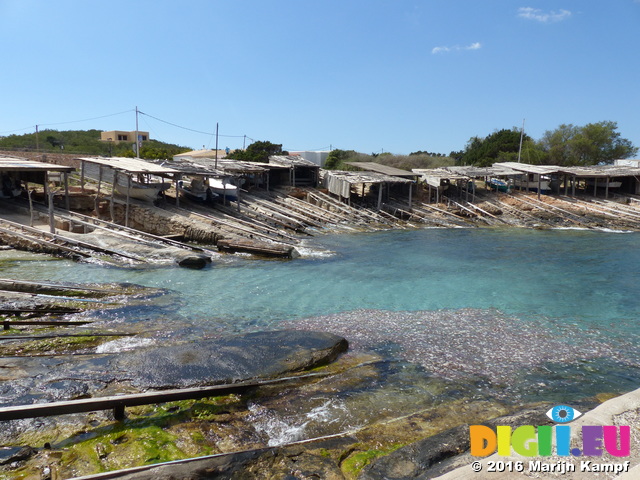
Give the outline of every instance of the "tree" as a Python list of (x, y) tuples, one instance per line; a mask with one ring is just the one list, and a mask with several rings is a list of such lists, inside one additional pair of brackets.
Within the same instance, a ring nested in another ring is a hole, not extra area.
[[(510, 130), (505, 129), (499, 130), (484, 138), (477, 137), (472, 137), (468, 142), (460, 161), (461, 163), (466, 165), (489, 166), (496, 162), (503, 161), (511, 161), (509, 159), (513, 159), (513, 153), (516, 157), (520, 147), (520, 130), (514, 127)], [(526, 133), (523, 137), (523, 141), (530, 141), (532, 140)]]
[(631, 141), (620, 137), (620, 133), (616, 131), (618, 127), (616, 122), (608, 121), (594, 122), (581, 127), (563, 124), (553, 131), (546, 131), (539, 144), (547, 153), (549, 163), (557, 165), (583, 165), (612, 164), (614, 160), (633, 156), (638, 152), (638, 148), (633, 146)]
[(337, 149), (333, 149), (329, 154), (325, 162), (324, 167), (325, 169), (330, 170), (338, 169), (340, 164), (350, 156), (348, 151)]
[(251, 144), (244, 150), (237, 150), (228, 155), (228, 158), (239, 160), (268, 163), (269, 159), (269, 156), (276, 155), (286, 155), (289, 153), (282, 150), (282, 144), (274, 144), (268, 141), (258, 141)]

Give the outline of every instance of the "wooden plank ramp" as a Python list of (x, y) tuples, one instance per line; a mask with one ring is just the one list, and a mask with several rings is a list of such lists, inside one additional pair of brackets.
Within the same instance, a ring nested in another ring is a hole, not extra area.
[[(59, 254), (64, 254), (83, 258), (94, 257), (98, 254), (106, 255), (114, 259), (120, 258), (140, 263), (146, 262), (145, 258), (129, 253), (97, 246), (80, 240), (70, 238), (63, 235), (52, 233), (4, 219), (0, 219), (0, 232), (9, 237), (13, 237), (45, 247), (47, 251), (53, 253), (58, 250)], [(101, 260), (106, 261), (102, 257)]]
[(107, 396), (56, 402), (0, 407), (0, 421), (13, 420), (80, 413), (104, 410), (113, 410), (116, 420), (122, 420), (125, 416), (125, 408), (129, 407), (192, 399), (196, 399), (241, 393), (258, 387), (276, 385), (283, 383), (324, 377), (330, 375), (326, 373), (312, 373), (296, 376), (284, 377), (268, 380), (257, 380), (210, 386), (146, 392), (144, 393)]

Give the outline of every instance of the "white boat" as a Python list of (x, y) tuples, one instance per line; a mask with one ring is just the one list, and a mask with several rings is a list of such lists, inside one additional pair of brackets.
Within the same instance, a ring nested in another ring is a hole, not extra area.
[(205, 182), (201, 179), (193, 179), (190, 181), (186, 181), (182, 180), (178, 182), (178, 189), (181, 195), (182, 196), (188, 199), (193, 200), (200, 202), (204, 202), (208, 199), (210, 195), (209, 188), (205, 184)]
[(22, 187), (20, 181), (13, 178), (8, 175), (2, 175), (2, 184), (0, 190), (0, 198), (11, 198), (18, 197), (22, 192)]
[(514, 184), (516, 187), (522, 190), (528, 190), (533, 192), (537, 192), (540, 187), (540, 193), (547, 193), (551, 191), (550, 184), (551, 180), (548, 176), (530, 173), (531, 174), (525, 174), (521, 177), (515, 177)]
[(123, 196), (127, 196), (127, 191), (129, 191), (129, 196), (140, 200), (151, 201), (155, 200), (161, 192), (170, 188), (172, 184), (165, 182), (143, 183), (131, 182), (130, 187), (118, 183), (114, 186), (117, 193)]
[[(607, 186), (607, 179), (605, 178), (598, 178), (597, 181), (597, 187), (600, 188), (606, 188)], [(609, 188), (619, 188), (623, 185), (621, 181), (615, 181), (609, 180), (608, 185)], [(591, 186), (592, 186), (596, 185), (595, 180), (591, 178), (590, 178), (586, 180), (586, 185)]]
[(234, 185), (226, 183), (219, 179), (209, 178), (208, 181), (208, 186), (212, 193), (216, 194), (220, 197), (226, 197), (227, 200), (236, 200), (237, 198), (238, 187)]

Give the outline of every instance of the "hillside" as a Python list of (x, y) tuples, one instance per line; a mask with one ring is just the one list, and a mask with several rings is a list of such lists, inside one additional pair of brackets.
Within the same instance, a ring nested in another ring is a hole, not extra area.
[[(92, 130), (69, 130), (65, 131), (51, 130), (42, 130), (37, 133), (0, 137), (0, 150), (22, 152), (59, 153), (91, 155), (135, 157), (131, 142), (116, 143), (100, 141), (100, 130)], [(154, 140), (149, 140), (144, 142), (140, 152), (141, 157), (147, 159), (160, 159), (171, 158), (176, 154), (185, 152), (191, 149)]]

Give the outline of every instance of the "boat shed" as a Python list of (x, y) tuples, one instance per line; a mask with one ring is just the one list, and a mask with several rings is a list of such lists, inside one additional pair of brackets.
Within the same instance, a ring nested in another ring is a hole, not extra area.
[(415, 180), (420, 176), (417, 174), (412, 171), (405, 170), (386, 165), (381, 164), (374, 162), (344, 162), (347, 164), (357, 168), (360, 170), (374, 172), (386, 175)]
[[(165, 184), (165, 178), (171, 179), (176, 185), (180, 178), (181, 174), (178, 170), (155, 164), (138, 158), (116, 157), (81, 157), (76, 159), (81, 164), (81, 187), (84, 192), (84, 186), (85, 176), (98, 181), (98, 189), (97, 194), (99, 198), (102, 181), (112, 184), (111, 199), (110, 203), (112, 221), (114, 217), (114, 195), (119, 188), (126, 196), (125, 219), (125, 226), (128, 226), (130, 200), (134, 189), (138, 186), (146, 186), (156, 183)], [(176, 195), (176, 205), (180, 197)]]
[(454, 180), (457, 184), (460, 181), (467, 183), (470, 179), (468, 176), (461, 174), (457, 174), (443, 168), (438, 168), (434, 169), (412, 169), (413, 173), (419, 175), (421, 180), (428, 186), (429, 201), (430, 201), (435, 191), (435, 199), (436, 203), (440, 203), (440, 198), (444, 191), (447, 190)]
[(351, 202), (352, 186), (355, 194), (359, 196), (364, 200), (366, 196), (377, 193), (377, 210), (381, 209), (385, 189), (387, 199), (389, 198), (391, 187), (399, 185), (409, 185), (408, 204), (411, 209), (412, 197), (412, 189), (413, 181), (405, 178), (396, 177), (374, 172), (366, 172), (340, 171), (326, 170), (324, 178), (325, 186), (330, 192), (342, 199), (346, 199), (350, 206)]
[(270, 183), (273, 185), (290, 185), (294, 187), (301, 186), (307, 186), (316, 187), (319, 182), (319, 174), (320, 166), (311, 161), (305, 159), (300, 156), (288, 155), (275, 155), (269, 157), (269, 162), (267, 166), (270, 171)]
[(583, 180), (585, 191), (589, 191), (593, 186), (593, 196), (597, 196), (598, 187), (604, 189), (605, 198), (609, 198), (609, 194), (612, 188), (618, 192), (636, 195), (640, 194), (640, 167), (617, 165), (593, 165), (595, 166), (575, 167), (559, 167), (559, 174), (564, 176), (564, 184), (565, 196), (568, 192), (569, 184), (571, 187), (572, 195), (575, 195), (575, 189)]
[(22, 184), (29, 193), (29, 183), (43, 185), (44, 189), (45, 202), (48, 202), (49, 196), (53, 193), (49, 191), (49, 182), (54, 181), (59, 182), (64, 186), (65, 194), (65, 204), (67, 209), (69, 209), (69, 201), (68, 174), (74, 170), (73, 167), (41, 162), (22, 158), (0, 156), (0, 172), (1, 182), (0, 198), (9, 198), (22, 189)]

